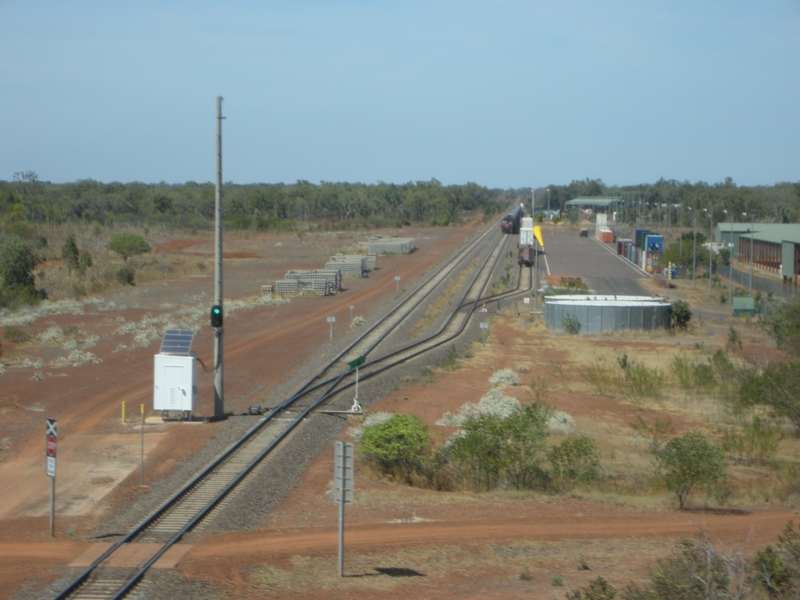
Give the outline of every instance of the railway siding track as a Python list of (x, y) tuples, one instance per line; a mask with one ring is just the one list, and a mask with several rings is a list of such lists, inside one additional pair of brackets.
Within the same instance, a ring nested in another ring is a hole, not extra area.
[[(444, 288), (453, 271), (475, 252), (487, 253), (487, 246), (491, 250), (458, 306), (447, 321), (436, 334), (391, 354), (392, 362), (364, 375), (368, 378), (450, 340), (464, 329), (475, 305), (491, 278), (508, 237), (493, 241), (493, 225), (461, 250), (404, 299), (392, 311), (335, 358), (303, 387), (262, 419), (231, 447), (138, 526), (114, 545), (57, 596), (57, 600), (69, 598), (122, 598), (142, 589), (144, 574), (167, 550), (189, 531), (195, 529), (217, 512), (232, 498), (231, 493), (264, 464), (263, 460), (280, 444), (290, 438), (312, 411), (352, 384), (344, 382), (347, 372), (323, 380), (325, 374), (341, 368), (341, 357), (365, 355), (373, 350), (428, 297), (439, 288)], [(134, 543), (163, 545), (160, 549), (137, 569), (123, 569), (103, 566), (120, 547)], [(292, 405), (311, 394), (315, 397), (289, 425), (278, 420)], [(473, 308), (467, 312), (462, 311), (468, 296), (472, 299)]]

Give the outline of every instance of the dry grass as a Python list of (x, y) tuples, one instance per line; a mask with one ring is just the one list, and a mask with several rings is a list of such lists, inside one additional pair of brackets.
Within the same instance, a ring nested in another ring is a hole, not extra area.
[[(485, 347), (478, 343), (473, 345), (474, 358), (464, 362), (464, 368), (496, 369), (504, 363), (498, 359), (498, 352), (524, 358), (528, 370), (525, 380), (546, 382), (553, 405), (558, 408), (560, 398), (576, 394), (593, 395), (592, 387), (583, 376), (589, 366), (601, 361), (614, 373), (624, 371), (619, 363), (627, 354), (627, 361), (665, 374), (657, 397), (630, 397), (620, 390), (612, 390), (607, 396), (614, 402), (660, 418), (680, 424), (676, 436), (690, 429), (699, 429), (719, 444), (725, 429), (741, 430), (748, 419), (733, 413), (715, 390), (683, 390), (669, 367), (673, 358), (680, 356), (697, 363), (705, 363), (717, 350), (724, 349), (731, 324), (724, 322), (711, 328), (704, 326), (702, 333), (674, 335), (661, 332), (623, 332), (607, 335), (576, 337), (549, 332), (539, 320), (532, 322), (508, 315), (495, 322), (495, 327), (501, 323), (516, 330), (516, 334), (503, 336), (502, 349), (496, 335), (489, 339)], [(618, 503), (643, 509), (668, 509), (674, 507), (674, 499), (661, 485), (655, 474), (656, 462), (646, 442), (626, 423), (620, 424), (618, 420), (589, 419), (575, 415), (578, 433), (588, 435), (597, 442), (601, 455), (602, 474), (596, 483), (571, 494), (604, 502)], [(693, 492), (692, 504), (697, 505), (749, 508), (800, 502), (800, 438), (785, 434), (773, 459), (749, 466), (728, 463), (728, 483), (724, 489), (707, 495), (700, 490)], [(736, 322), (736, 328), (745, 340), (745, 347), (769, 347), (769, 342), (754, 323)], [(734, 353), (727, 356), (736, 367), (747, 364)]]
[(467, 277), (473, 272), (478, 263), (477, 258), (470, 263), (468, 268), (460, 271), (456, 277), (451, 280), (444, 291), (431, 306), (429, 306), (420, 320), (413, 326), (409, 332), (409, 336), (413, 338), (417, 336), (432, 324), (441, 313), (444, 308), (450, 303)]
[(479, 544), (400, 549), (377, 552), (353, 552), (345, 549), (345, 577), (339, 578), (336, 555), (294, 555), (285, 560), (257, 568), (251, 575), (253, 583), (264, 591), (300, 593), (319, 590), (341, 594), (393, 592), (416, 598), (425, 592), (414, 588), (447, 585), (450, 590), (458, 584), (487, 586), (496, 591), (503, 589), (510, 593), (542, 593), (554, 577), (561, 577), (568, 589), (574, 589), (596, 575), (577, 569), (583, 563), (596, 572), (603, 572), (622, 563), (638, 563), (643, 555), (654, 559), (667, 554), (668, 546), (656, 540), (571, 540), (560, 542), (527, 541), (510, 544)]

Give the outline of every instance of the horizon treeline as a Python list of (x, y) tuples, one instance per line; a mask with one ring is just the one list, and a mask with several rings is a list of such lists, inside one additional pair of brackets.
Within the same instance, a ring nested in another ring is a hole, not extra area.
[[(397, 184), (381, 182), (377, 184), (323, 182), (316, 184), (302, 180), (292, 184), (244, 184), (226, 183), (223, 187), (223, 208), (226, 227), (233, 229), (279, 230), (300, 228), (299, 223), (316, 222), (327, 228), (344, 228), (401, 226), (416, 223), (445, 226), (458, 221), (466, 214), (478, 210), (490, 217), (517, 203), (530, 207), (531, 188), (491, 189), (472, 182), (461, 185), (444, 185), (435, 179)], [(26, 230), (41, 225), (55, 225), (71, 222), (96, 223), (106, 226), (131, 223), (205, 229), (213, 225), (215, 188), (212, 183), (187, 182), (183, 184), (99, 182), (90, 179), (58, 184), (40, 181), (33, 171), (15, 173), (13, 181), (0, 181), (0, 221), (5, 235), (25, 235)], [(746, 213), (766, 222), (800, 223), (800, 183), (780, 183), (770, 186), (738, 186), (728, 177), (724, 182), (714, 184), (681, 182), (661, 179), (655, 183), (626, 186), (608, 186), (598, 179), (575, 180), (566, 185), (552, 184), (536, 191), (536, 209), (547, 206), (547, 187), (550, 191), (550, 207), (555, 210), (561, 209), (567, 201), (580, 196), (620, 196), (647, 209), (669, 204), (711, 210), (716, 223), (724, 219), (726, 209), (731, 216)], [(684, 219), (690, 218), (690, 211), (685, 211)]]

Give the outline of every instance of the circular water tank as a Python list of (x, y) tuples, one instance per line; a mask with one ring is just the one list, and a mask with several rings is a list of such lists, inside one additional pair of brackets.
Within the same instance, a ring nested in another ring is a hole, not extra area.
[(616, 296), (547, 296), (544, 305), (544, 315), (547, 328), (553, 330), (565, 330), (564, 320), (571, 317), (577, 320), (579, 334), (592, 334), (610, 331), (670, 329), (671, 303), (665, 299), (656, 297), (652, 298)]

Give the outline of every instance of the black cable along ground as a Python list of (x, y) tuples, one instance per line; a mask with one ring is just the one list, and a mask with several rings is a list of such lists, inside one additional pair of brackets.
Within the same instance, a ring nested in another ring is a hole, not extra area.
[[(314, 401), (270, 443), (210, 502), (202, 509), (168, 542), (111, 597), (115, 599), (124, 597), (140, 580), (151, 566), (186, 533), (194, 527), (256, 467), (309, 413), (340, 392), (352, 386), (354, 382), (340, 386), (341, 382), (352, 372), (345, 372), (315, 384), (314, 383), (379, 326), (404, 306), (417, 292), (413, 292), (335, 357), (316, 375), (247, 432), (204, 470), (185, 485), (132, 531), (117, 542), (56, 596), (57, 600), (65, 599), (78, 590), (95, 570), (120, 547), (140, 535), (203, 481), (225, 461), (250, 440), (279, 413), (284, 411), (301, 398), (326, 386), (325, 391)], [(447, 338), (363, 375), (362, 379), (367, 379), (452, 340), (463, 332), (478, 303), (517, 294), (520, 282), (514, 290), (483, 298), (481, 294), (491, 280), (491, 276), (502, 254), (498, 254), (477, 297), (472, 302), (465, 302), (466, 298), (482, 273), (491, 257), (490, 252), (468, 287), (457, 307), (438, 331), (424, 339), (371, 361), (363, 366), (375, 365), (404, 352), (408, 352), (429, 342), (445, 331), (460, 310), (466, 306), (471, 306), (459, 329)], [(416, 288), (418, 292), (449, 266), (453, 270), (486, 240), (494, 229), (491, 225), (486, 231), (459, 251)], [(369, 353), (401, 323), (401, 319), (382, 335), (364, 354)], [(415, 302), (408, 314), (436, 289), (438, 283)]]

